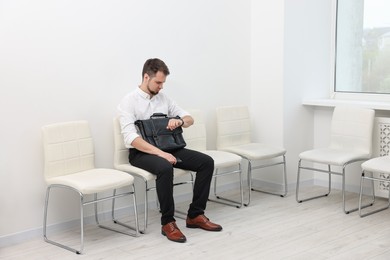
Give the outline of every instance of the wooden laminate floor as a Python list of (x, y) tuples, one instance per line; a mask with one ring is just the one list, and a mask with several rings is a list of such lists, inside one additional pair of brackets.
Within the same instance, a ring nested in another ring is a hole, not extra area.
[[(341, 191), (333, 190), (330, 196), (298, 204), (295, 200), (295, 195), (291, 192), (284, 198), (257, 192), (253, 192), (251, 206), (238, 209), (224, 205), (209, 202), (206, 214), (211, 220), (223, 226), (223, 232), (208, 232), (197, 229), (189, 229), (185, 227), (185, 220), (177, 219), (178, 225), (186, 236), (188, 241), (182, 244), (169, 241), (160, 233), (159, 214), (156, 210), (151, 210), (149, 229), (147, 233), (137, 238), (127, 236), (100, 229), (93, 225), (87, 225), (85, 235), (85, 249), (83, 255), (77, 255), (68, 251), (44, 242), (41, 237), (12, 246), (0, 249), (0, 259), (100, 259), (245, 259), (361, 259), (390, 259), (390, 209), (361, 219), (356, 212), (346, 215), (341, 210)], [(79, 238), (77, 233), (68, 231), (64, 233), (51, 235), (51, 238), (61, 239), (70, 243), (77, 243)], [(347, 194), (347, 205), (353, 206), (357, 205), (357, 194)], [(178, 206), (185, 210), (185, 203)]]

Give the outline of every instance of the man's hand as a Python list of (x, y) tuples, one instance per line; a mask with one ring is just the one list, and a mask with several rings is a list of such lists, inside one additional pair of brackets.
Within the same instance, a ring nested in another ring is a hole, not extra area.
[(167, 129), (172, 130), (176, 129), (178, 127), (182, 126), (184, 123), (185, 122), (181, 119), (173, 119), (173, 118), (168, 121)]
[(158, 156), (163, 158), (167, 160), (172, 164), (175, 165), (177, 162), (176, 156), (175, 158), (172, 154), (164, 152), (163, 152), (160, 154), (158, 154)]
[(177, 161), (176, 157), (169, 153), (163, 151), (145, 141), (140, 137), (137, 137), (132, 143), (131, 145), (135, 148), (145, 153), (157, 155), (158, 156), (165, 159), (174, 165), (178, 162)]

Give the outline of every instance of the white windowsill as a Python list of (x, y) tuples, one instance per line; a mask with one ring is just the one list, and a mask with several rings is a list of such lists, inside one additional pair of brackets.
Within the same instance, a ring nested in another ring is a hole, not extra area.
[(381, 110), (390, 111), (390, 102), (367, 101), (350, 100), (330, 99), (314, 99), (312, 100), (303, 100), (302, 104), (307, 106), (328, 107), (334, 107), (337, 105), (355, 105), (363, 107), (370, 108), (376, 110)]

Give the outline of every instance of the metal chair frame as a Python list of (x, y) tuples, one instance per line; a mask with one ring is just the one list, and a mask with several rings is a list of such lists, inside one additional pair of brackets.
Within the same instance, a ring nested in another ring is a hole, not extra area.
[[(242, 157), (248, 161), (248, 174), (247, 172), (248, 177), (248, 181), (249, 191), (255, 191), (273, 195), (278, 195), (276, 196), (284, 197), (287, 195), (288, 191), (286, 168), (286, 162), (285, 155), (282, 155), (282, 160), (283, 161), (274, 163), (258, 165), (259, 166), (252, 167), (252, 160), (242, 156)], [(271, 167), (277, 165), (283, 165), (283, 185), (284, 189), (282, 193), (273, 192), (258, 188), (253, 188), (252, 179), (252, 170), (261, 169)], [(244, 205), (248, 207), (251, 201), (251, 192), (249, 192), (248, 202)]]
[[(242, 177), (241, 163), (240, 163), (237, 170), (229, 171), (225, 171), (219, 172), (219, 168), (214, 168), (213, 179), (214, 177), (213, 193), (216, 199), (210, 199), (209, 197), (209, 201), (220, 203), (225, 205), (232, 206), (237, 208), (241, 208), (244, 204), (243, 201), (244, 201)], [(217, 178), (223, 176), (230, 175), (231, 174), (238, 174), (239, 176), (239, 183), (240, 197), (240, 201), (238, 201), (232, 200), (222, 196), (218, 195), (217, 190)]]
[[(314, 199), (325, 197), (329, 195), (331, 191), (331, 175), (337, 175), (342, 177), (342, 207), (345, 214), (349, 214), (350, 213), (358, 210), (360, 208), (354, 208), (347, 210), (346, 211), (345, 194), (345, 182), (346, 166), (359, 161), (364, 161), (365, 159), (352, 160), (347, 162), (343, 165), (338, 167), (342, 167), (342, 171), (341, 172), (333, 171), (331, 170), (331, 166), (335, 166), (333, 165), (327, 164), (328, 170), (317, 168), (312, 167), (302, 166), (302, 159), (300, 159), (298, 163), (297, 183), (296, 186), (296, 200), (299, 204), (300, 203)], [(304, 199), (300, 199), (299, 196), (300, 179), (301, 169), (314, 171), (316, 172), (320, 172), (327, 173), (328, 175), (328, 189), (327, 193), (310, 197)], [(364, 208), (370, 206), (372, 206), (373, 200), (372, 202), (366, 205), (362, 206)]]
[[(386, 182), (390, 183), (390, 180), (387, 180), (382, 178), (378, 178), (373, 176), (373, 172), (363, 170), (362, 173), (360, 185), (359, 204), (358, 211), (359, 209), (359, 215), (360, 217), (364, 217), (381, 211), (388, 209), (390, 206), (390, 193), (389, 191), (388, 201), (387, 205), (383, 207), (376, 209), (366, 213), (362, 213), (362, 208), (363, 210), (364, 206), (362, 206), (362, 199), (364, 188), (363, 189), (364, 184), (364, 180), (371, 180), (372, 185), (373, 197), (372, 205), (374, 204), (376, 199), (375, 194), (374, 182), (377, 181)], [(370, 176), (366, 176), (366, 173), (369, 173)]]
[[(98, 199), (96, 192), (94, 195), (94, 199), (89, 201), (84, 201), (84, 194), (79, 191), (75, 188), (64, 185), (56, 184), (52, 184), (47, 187), (46, 194), (44, 210), (43, 233), (44, 240), (49, 243), (78, 254), (82, 254), (84, 249), (84, 206), (94, 204), (95, 220), (98, 227), (102, 228), (127, 235), (135, 237), (139, 236), (138, 220), (137, 213), (137, 208), (135, 190), (134, 183), (132, 186), (133, 191), (128, 192), (124, 192), (120, 194), (116, 194), (116, 188), (113, 192), (114, 195)], [(52, 188), (59, 188), (68, 189), (73, 191), (79, 194), (80, 198), (80, 248), (76, 249), (61, 243), (55, 241), (48, 238), (47, 233), (47, 225), (48, 213), (49, 201), (50, 193)], [(119, 221), (114, 217), (115, 207), (114, 203), (116, 198), (120, 198), (126, 196), (132, 196), (133, 198), (134, 213), (135, 219), (135, 227), (125, 224)], [(118, 224), (127, 228), (136, 231), (133, 233), (125, 232), (121, 230), (112, 228), (108, 226), (99, 223), (97, 207), (97, 203), (102, 202), (108, 200), (112, 200), (112, 219), (113, 223)]]

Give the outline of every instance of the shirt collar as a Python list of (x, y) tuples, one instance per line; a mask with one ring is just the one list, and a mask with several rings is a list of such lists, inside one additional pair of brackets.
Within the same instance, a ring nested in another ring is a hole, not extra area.
[(151, 96), (147, 93), (143, 91), (139, 86), (137, 89), (138, 94), (142, 97), (146, 99), (151, 100)]

